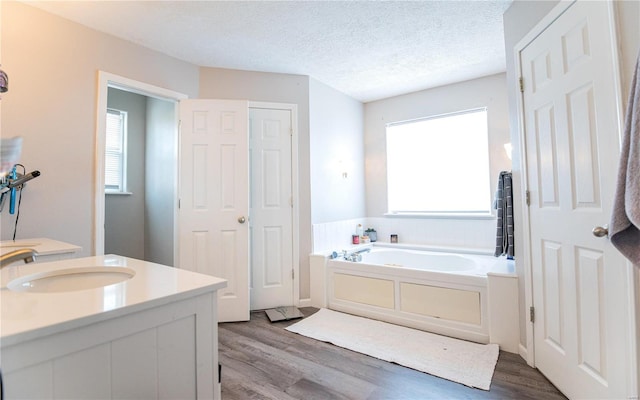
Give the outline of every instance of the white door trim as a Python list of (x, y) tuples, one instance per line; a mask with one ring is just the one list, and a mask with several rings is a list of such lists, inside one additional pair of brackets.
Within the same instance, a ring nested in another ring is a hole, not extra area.
[(292, 157), (291, 161), (292, 165), (292, 180), (293, 214), (292, 218), (293, 254), (293, 266), (295, 278), (293, 282), (293, 297), (294, 305), (300, 306), (300, 274), (299, 233), (299, 180), (298, 157), (298, 106), (294, 104), (249, 101), (249, 108), (288, 110), (291, 112), (292, 124)]
[[(178, 121), (178, 109), (180, 100), (188, 98), (186, 94), (170, 90), (103, 71), (98, 71), (97, 105), (96, 114), (94, 181), (94, 205), (93, 244), (92, 255), (104, 255), (104, 234), (105, 214), (104, 181), (104, 163), (106, 119), (108, 88), (112, 87), (146, 96), (175, 102), (176, 121)], [(174, 221), (174, 265), (177, 265), (178, 255), (178, 215), (176, 206), (173, 217)], [(176, 153), (176, 164), (175, 173), (172, 179), (177, 190), (178, 184), (178, 170), (179, 160)], [(178, 151), (178, 128), (176, 124), (175, 143), (176, 152)]]
[(519, 88), (519, 79), (522, 75), (521, 54), (522, 50), (529, 44), (570, 6), (574, 1), (562, 1), (551, 10), (529, 33), (514, 46), (514, 61), (516, 76), (516, 84), (512, 89), (516, 94), (518, 116), (517, 120), (518, 146), (516, 147), (519, 154), (520, 188), (520, 210), (513, 210), (518, 213), (517, 219), (523, 222), (521, 231), (523, 247), (519, 250), (523, 255), (516, 260), (516, 264), (522, 264), (524, 280), (525, 296), (525, 312), (522, 317), (526, 318), (526, 339), (525, 348), (520, 344), (520, 354), (530, 366), (535, 367), (533, 323), (529, 320), (527, 311), (533, 306), (533, 280), (531, 264), (531, 254), (529, 245), (531, 241), (530, 234), (530, 224), (529, 215), (526, 205), (526, 194), (528, 190), (526, 148), (524, 122), (524, 107), (523, 94)]
[[(518, 216), (522, 224), (522, 256), (518, 262), (522, 263), (524, 275), (525, 299), (525, 311), (533, 306), (533, 279), (531, 261), (531, 252), (529, 246), (531, 242), (529, 213), (524, 205), (518, 212)], [(520, 204), (526, 204), (526, 195), (529, 185), (527, 181), (527, 166), (524, 121), (524, 110), (523, 95), (519, 90), (519, 84), (510, 89), (516, 92), (518, 120), (517, 130), (518, 134), (519, 168), (521, 172), (520, 181)], [(521, 40), (514, 47), (514, 63), (518, 79), (522, 74), (522, 67), (520, 55), (525, 48), (575, 2), (573, 1), (562, 1), (547, 15)], [(615, 11), (613, 3), (608, 3), (608, 13), (606, 17), (610, 19), (612, 44), (610, 44), (614, 57), (614, 78), (616, 82), (615, 95), (618, 127), (611, 127), (622, 133), (623, 115), (620, 69), (615, 18)], [(526, 360), (529, 365), (535, 366), (534, 338), (533, 323), (526, 321), (526, 348), (519, 351)], [(635, 300), (636, 294), (640, 289), (635, 283), (629, 292), (629, 321), (636, 321), (636, 324), (631, 324), (632, 330), (637, 324), (637, 312), (635, 308)], [(631, 363), (636, 366), (636, 371), (639, 366), (636, 344), (632, 339), (638, 334), (633, 332), (630, 336)], [(638, 392), (638, 377), (634, 376), (632, 367), (629, 371), (630, 393)], [(628, 281), (634, 282), (632, 263), (627, 263), (629, 272)]]

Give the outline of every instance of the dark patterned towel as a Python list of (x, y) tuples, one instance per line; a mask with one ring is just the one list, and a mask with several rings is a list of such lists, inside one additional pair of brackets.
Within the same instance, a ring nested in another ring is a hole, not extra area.
[(512, 173), (505, 171), (501, 171), (499, 178), (494, 203), (494, 207), (497, 211), (496, 249), (494, 255), (497, 257), (506, 254), (508, 258), (514, 258), (514, 233), (513, 210)]

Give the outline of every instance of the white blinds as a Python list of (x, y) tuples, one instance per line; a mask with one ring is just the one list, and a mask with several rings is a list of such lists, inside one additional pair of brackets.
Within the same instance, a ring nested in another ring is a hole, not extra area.
[(107, 109), (106, 130), (105, 170), (105, 191), (116, 191), (121, 192), (125, 191), (124, 183), (125, 157), (125, 120), (126, 114), (118, 110)]

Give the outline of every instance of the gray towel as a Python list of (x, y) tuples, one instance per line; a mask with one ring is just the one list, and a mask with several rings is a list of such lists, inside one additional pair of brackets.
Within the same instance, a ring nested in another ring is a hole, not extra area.
[(512, 191), (512, 172), (502, 171), (499, 176), (497, 188), (493, 206), (497, 211), (496, 247), (494, 254), (497, 257), (506, 254), (508, 258), (514, 258), (514, 235)]
[(640, 55), (639, 53), (630, 93), (629, 102), (627, 109), (617, 184), (609, 230), (611, 243), (634, 264), (640, 267)]

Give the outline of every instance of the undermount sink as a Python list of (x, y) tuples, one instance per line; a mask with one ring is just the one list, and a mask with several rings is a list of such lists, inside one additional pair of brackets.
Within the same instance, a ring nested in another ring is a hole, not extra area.
[(44, 293), (50, 293), (74, 291), (97, 288), (119, 283), (132, 278), (135, 274), (135, 270), (124, 267), (113, 267), (93, 266), (91, 267), (78, 267), (37, 273), (18, 278), (11, 281), (7, 284), (7, 288), (12, 291), (21, 292)]

